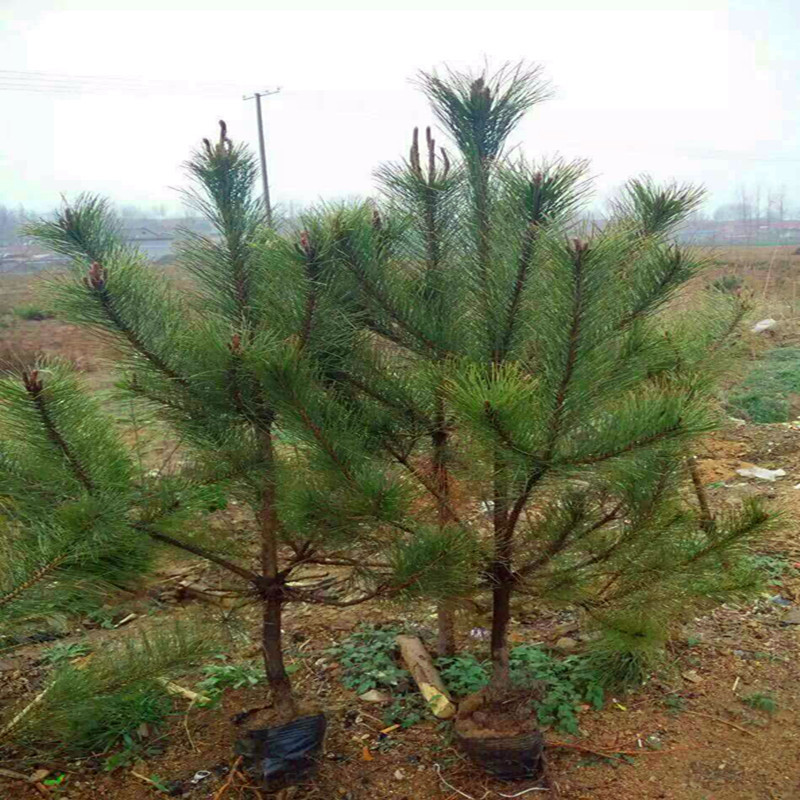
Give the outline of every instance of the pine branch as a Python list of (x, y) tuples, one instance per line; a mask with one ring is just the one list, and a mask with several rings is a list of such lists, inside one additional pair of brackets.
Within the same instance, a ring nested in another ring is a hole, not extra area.
[(178, 540), (171, 536), (154, 530), (142, 524), (134, 523), (132, 527), (145, 533), (151, 538), (155, 540), (201, 557), (220, 566), (252, 583), (257, 586), (260, 584), (261, 578), (257, 574), (230, 561), (200, 546)]
[(571, 256), (573, 276), (572, 318), (568, 335), (568, 346), (562, 379), (557, 390), (554, 411), (551, 426), (551, 450), (559, 437), (566, 398), (573, 376), (577, 362), (584, 311), (584, 258), (589, 246), (577, 239), (573, 241), (574, 249)]
[[(367, 275), (363, 269), (356, 265), (353, 258), (344, 258), (345, 264), (360, 283), (365, 293), (375, 301), (379, 306), (398, 327), (420, 343), (429, 351), (442, 355), (447, 352), (434, 342), (402, 315), (385, 294)], [(405, 344), (398, 339), (399, 343)]]
[(540, 557), (524, 565), (515, 571), (515, 577), (524, 577), (534, 573), (549, 563), (558, 555), (593, 533), (618, 519), (622, 506), (620, 502), (604, 516), (575, 536), (569, 537), (574, 530), (570, 527), (566, 528), (548, 547)]
[(389, 443), (385, 443), (384, 447), (396, 461), (406, 469), (420, 484), (424, 488), (446, 509), (448, 513), (457, 524), (463, 524), (459, 515), (447, 498), (443, 496), (436, 486), (418, 469), (414, 466), (404, 454)]
[(494, 363), (499, 363), (508, 355), (523, 294), (531, 264), (534, 247), (537, 237), (538, 227), (533, 220), (529, 220), (524, 237), (515, 281), (509, 306), (506, 324), (498, 347), (493, 358)]
[(749, 304), (743, 302), (738, 302), (736, 311), (728, 325), (719, 337), (709, 346), (709, 352), (714, 353), (720, 350), (739, 329), (744, 318), (750, 310)]
[(37, 370), (29, 372), (23, 372), (22, 376), (25, 389), (37, 411), (43, 426), (49, 439), (62, 454), (69, 465), (73, 473), (89, 494), (93, 494), (95, 487), (87, 471), (74, 454), (52, 419), (44, 397), (44, 387)]
[(97, 299), (107, 318), (118, 332), (124, 337), (135, 351), (153, 365), (159, 371), (171, 380), (185, 387), (189, 385), (188, 381), (176, 372), (156, 353), (145, 344), (133, 328), (127, 325), (115, 308), (113, 299), (107, 287), (108, 271), (95, 261), (91, 266), (88, 275), (84, 280), (86, 286)]
[(0, 607), (6, 606), (26, 591), (45, 578), (60, 566), (68, 558), (68, 553), (61, 553), (52, 559), (33, 573), (28, 579), (0, 597)]
[(700, 509), (700, 528), (708, 533), (713, 532), (715, 525), (715, 520), (708, 501), (708, 497), (699, 472), (694, 456), (687, 457), (687, 465)]
[(635, 450), (650, 446), (673, 436), (681, 430), (683, 424), (681, 418), (678, 421), (666, 428), (653, 434), (639, 438), (628, 443), (622, 447), (606, 452), (571, 460), (568, 463), (575, 466), (584, 466), (597, 464), (607, 460), (621, 456), (631, 452)]

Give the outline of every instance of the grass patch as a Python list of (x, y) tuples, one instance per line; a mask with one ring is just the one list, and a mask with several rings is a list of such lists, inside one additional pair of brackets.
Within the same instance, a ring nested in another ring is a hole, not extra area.
[(757, 423), (770, 423), (791, 421), (793, 395), (800, 395), (800, 348), (787, 347), (770, 350), (750, 371), (739, 386), (735, 387), (728, 396), (728, 409), (731, 414)]
[[(81, 666), (73, 664), (70, 659), (75, 653), (75, 645), (59, 645), (56, 667), (39, 701), (10, 732), (17, 745), (33, 752), (75, 756), (107, 754), (119, 745), (122, 749), (109, 757), (106, 768), (115, 768), (139, 757), (154, 743), (154, 733), (162, 727), (173, 710), (173, 703), (160, 680), (210, 655), (219, 645), (207, 629), (183, 625), (154, 630), (97, 652)], [(4, 716), (12, 718), (16, 709), (9, 708)]]
[(48, 664), (58, 665), (89, 654), (92, 651), (88, 644), (79, 642), (60, 642), (50, 646), (44, 653), (43, 658)]
[(40, 321), (54, 318), (54, 314), (46, 309), (35, 305), (30, 304), (16, 307), (13, 310), (14, 315), (22, 320), (33, 321)]
[(754, 709), (771, 714), (775, 713), (779, 707), (776, 698), (771, 693), (757, 692), (750, 695), (742, 697), (742, 702)]

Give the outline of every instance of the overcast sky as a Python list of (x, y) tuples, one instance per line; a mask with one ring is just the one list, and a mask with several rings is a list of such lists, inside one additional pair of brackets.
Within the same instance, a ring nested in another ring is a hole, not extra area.
[[(374, 166), (406, 153), (412, 126), (429, 124), (432, 115), (410, 80), (420, 68), (477, 66), (521, 59), (541, 63), (556, 92), (553, 99), (533, 110), (516, 137), (529, 155), (559, 154), (589, 158), (602, 195), (632, 174), (644, 173), (705, 183), (717, 204), (733, 199), (739, 186), (785, 189), (794, 206), (800, 206), (800, 20), (796, 0), (583, 0), (533, 0), (486, 10), (469, 3), (406, 2), (402, 11), (376, 0), (334, 11), (324, 3), (287, 7), (269, 1), (220, 3), (195, 0), (0, 0), (0, 204), (45, 210), (57, 204), (60, 196), (86, 190), (109, 194), (117, 203), (180, 208), (173, 187), (184, 185), (181, 163), (202, 137), (215, 135), (217, 118), (227, 119), (231, 135), (256, 145), (255, 109), (241, 93), (281, 86), (281, 93), (264, 101), (268, 158), (274, 202), (286, 204), (369, 193)], [(149, 81), (172, 81), (166, 89)]]

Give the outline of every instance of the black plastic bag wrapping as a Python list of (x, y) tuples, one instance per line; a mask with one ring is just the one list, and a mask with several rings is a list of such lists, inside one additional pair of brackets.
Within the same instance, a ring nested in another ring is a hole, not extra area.
[(258, 779), (265, 789), (273, 791), (309, 780), (315, 773), (326, 729), (326, 719), (323, 713), (299, 718), (279, 727), (250, 730), (244, 738), (236, 743), (235, 750), (238, 755), (242, 755), (249, 772)]

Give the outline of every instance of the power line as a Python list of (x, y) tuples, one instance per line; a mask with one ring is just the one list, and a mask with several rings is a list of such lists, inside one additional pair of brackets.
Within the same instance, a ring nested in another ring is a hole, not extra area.
[(229, 82), (163, 80), (129, 77), (71, 75), (11, 70), (0, 70), (0, 90), (11, 91), (26, 91), (56, 93), (94, 93), (117, 92), (129, 93), (202, 94), (229, 94), (241, 92), (242, 85)]

